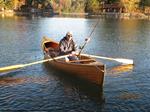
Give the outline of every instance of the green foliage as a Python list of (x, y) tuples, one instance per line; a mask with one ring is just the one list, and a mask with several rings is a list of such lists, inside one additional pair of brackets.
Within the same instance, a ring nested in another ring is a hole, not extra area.
[(100, 0), (87, 0), (85, 7), (85, 11), (87, 12), (96, 14), (99, 13), (100, 7)]
[(144, 3), (142, 3), (146, 6), (150, 6), (150, 0), (144, 0)]
[(84, 12), (85, 5), (85, 1), (87, 0), (50, 0), (50, 2), (52, 5), (55, 11), (57, 11), (67, 13), (82, 12)]
[(120, 2), (120, 0), (102, 0), (105, 1), (107, 3), (113, 3)]
[(0, 8), (11, 9), (13, 9), (13, 1), (11, 0), (0, 0)]
[(0, 8), (2, 8), (6, 5), (4, 5), (4, 0), (0, 0)]
[(73, 0), (72, 3), (71, 8), (71, 12), (84, 12), (85, 6), (85, 0)]
[[(33, 4), (35, 5), (35, 3), (38, 4), (42, 4), (42, 8), (46, 7), (47, 6), (46, 4), (50, 3), (52, 6), (54, 10), (54, 11), (58, 12), (67, 13), (82, 13), (86, 12), (94, 14), (96, 14), (100, 13), (101, 4), (102, 2), (109, 3), (113, 3), (120, 2), (120, 4), (124, 6), (127, 12), (131, 12), (135, 10), (140, 6), (144, 8), (146, 6), (150, 6), (150, 0), (26, 0), (27, 6), (33, 6)], [(0, 0), (0, 8), (11, 9), (13, 9), (14, 3), (15, 3), (14, 0)], [(38, 6), (37, 4), (36, 7), (34, 8), (38, 8), (37, 6)]]
[(69, 13), (71, 10), (71, 0), (62, 0), (62, 2), (60, 2), (61, 10), (63, 12)]
[(5, 9), (13, 9), (13, 1), (11, 0), (5, 0)]

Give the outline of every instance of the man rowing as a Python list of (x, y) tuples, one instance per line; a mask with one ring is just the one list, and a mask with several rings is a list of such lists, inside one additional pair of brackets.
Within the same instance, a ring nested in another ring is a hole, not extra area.
[(65, 36), (65, 37), (62, 38), (59, 43), (59, 55), (64, 55), (69, 54), (68, 59), (66, 59), (66, 61), (77, 60), (78, 60), (78, 57), (76, 56), (77, 52), (77, 46), (73, 39), (73, 37), (72, 32), (67, 32)]

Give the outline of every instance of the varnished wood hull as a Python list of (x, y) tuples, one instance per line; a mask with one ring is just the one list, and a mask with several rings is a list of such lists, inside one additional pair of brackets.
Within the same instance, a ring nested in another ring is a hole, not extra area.
[[(99, 62), (95, 61), (91, 61), (83, 63), (69, 63), (64, 61), (64, 59), (58, 59), (60, 60), (50, 61), (48, 62), (50, 65), (60, 70), (62, 70), (71, 74), (76, 75), (76, 76), (89, 81), (102, 87), (103, 85), (104, 79), (105, 69), (105, 65)], [(48, 38), (43, 38), (42, 43), (42, 48), (44, 53), (44, 57), (45, 59), (49, 58), (47, 54), (45, 53), (44, 48), (44, 43), (48, 41), (48, 40)], [(82, 55), (81, 53), (81, 58), (86, 59), (91, 59), (90, 57), (86, 56), (82, 56)], [(49, 40), (49, 41), (53, 41), (51, 40)]]

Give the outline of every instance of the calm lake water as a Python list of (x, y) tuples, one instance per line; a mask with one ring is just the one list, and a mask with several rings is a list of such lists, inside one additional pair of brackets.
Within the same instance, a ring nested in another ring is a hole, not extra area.
[[(111, 57), (133, 59), (134, 61), (134, 66), (130, 65), (123, 65), (117, 62), (108, 60), (98, 60), (106, 64), (106, 72), (103, 91), (96, 90), (89, 86), (74, 78), (69, 77), (64, 74), (46, 66), (45, 64), (39, 64), (8, 73), (0, 73), (0, 110), (23, 110), (59, 112), (101, 112), (99, 111), (108, 112), (146, 112), (150, 111), (150, 61), (150, 21), (142, 20), (130, 20), (100, 19), (100, 21), (92, 36), (91, 40), (84, 49), (84, 53), (93, 54), (102, 56)], [(53, 18), (43, 17), (0, 17), (0, 67), (17, 64), (27, 63), (44, 59), (43, 58), (43, 54), (41, 48), (41, 40), (43, 36), (47, 36), (57, 41), (58, 41), (64, 36), (67, 31), (73, 31), (75, 41), (79, 45), (83, 45), (85, 37), (88, 37), (98, 19), (74, 18), (51, 17)]]

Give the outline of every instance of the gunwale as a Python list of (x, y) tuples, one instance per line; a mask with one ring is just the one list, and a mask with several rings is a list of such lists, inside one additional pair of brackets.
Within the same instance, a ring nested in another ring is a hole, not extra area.
[[(78, 63), (71, 63), (65, 62), (65, 59), (57, 59), (59, 60), (50, 61), (48, 62), (49, 66), (50, 64), (51, 66), (63, 71), (76, 75), (76, 76), (89, 81), (97, 85), (102, 87), (103, 86), (105, 71), (105, 65), (102, 63), (95, 60), (90, 61), (85, 63), (80, 64)], [(47, 54), (44, 49), (45, 49), (45, 43), (49, 42), (53, 42), (55, 44), (59, 44), (53, 40), (46, 37), (43, 37), (42, 41), (41, 45), (42, 43), (42, 49), (44, 54), (44, 58), (47, 59), (49, 58)], [(81, 54), (81, 57), (86, 59), (90, 59), (92, 58)]]

